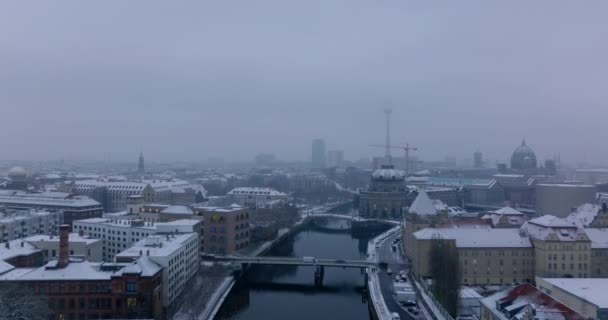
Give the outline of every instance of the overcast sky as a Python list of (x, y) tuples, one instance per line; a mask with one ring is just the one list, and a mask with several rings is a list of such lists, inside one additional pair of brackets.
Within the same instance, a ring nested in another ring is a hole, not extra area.
[(221, 156), (229, 160), (250, 160), (259, 152), (272, 152), (282, 159), (310, 159), (311, 139), (325, 137), (329, 149), (343, 149), (348, 160), (383, 153), (367, 145), (384, 142), (384, 106), (393, 107), (393, 143), (411, 142), (420, 148), (419, 156), (425, 160), (442, 159), (447, 155), (468, 159), (477, 148), (491, 159), (507, 159), (524, 136), (541, 160), (559, 151), (569, 161), (604, 162), (608, 157), (605, 139), (608, 128), (608, 1), (533, 1), (277, 0), (157, 1), (45, 1), (0, 1), (0, 159), (135, 159), (141, 149), (149, 161), (205, 160), (211, 156)]

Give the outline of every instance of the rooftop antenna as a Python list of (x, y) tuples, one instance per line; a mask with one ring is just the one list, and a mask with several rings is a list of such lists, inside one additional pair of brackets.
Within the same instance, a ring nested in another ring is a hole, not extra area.
[(388, 107), (384, 109), (384, 112), (386, 116), (386, 131), (385, 152), (385, 156), (387, 160), (389, 165), (392, 165), (392, 158), (390, 150), (391, 146), (390, 139), (390, 121), (392, 110), (393, 109)]

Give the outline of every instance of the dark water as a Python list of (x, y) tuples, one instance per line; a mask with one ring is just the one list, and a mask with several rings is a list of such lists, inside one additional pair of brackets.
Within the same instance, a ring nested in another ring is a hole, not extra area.
[[(250, 269), (244, 278), (239, 281), (220, 310), (216, 319), (245, 319), (249, 320), (286, 319), (294, 320), (331, 319), (368, 320), (370, 317), (364, 292), (364, 276), (360, 269), (325, 268), (325, 274), (322, 288), (314, 285), (314, 267), (268, 266), (255, 266)], [(268, 255), (275, 256), (312, 256), (320, 258), (365, 259), (368, 240), (383, 231), (378, 231), (366, 234), (353, 234), (349, 229), (348, 220), (336, 219), (321, 219), (313, 226), (306, 227), (274, 248)]]

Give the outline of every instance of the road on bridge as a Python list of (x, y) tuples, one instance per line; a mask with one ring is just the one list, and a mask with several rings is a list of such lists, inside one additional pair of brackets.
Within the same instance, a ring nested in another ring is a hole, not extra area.
[(215, 256), (213, 260), (218, 261), (222, 261), (238, 263), (274, 265), (286, 265), (309, 266), (337, 267), (348, 268), (365, 268), (374, 266), (377, 264), (373, 261), (361, 260), (354, 260), (332, 259), (325, 258), (303, 257), (257, 257), (237, 256), (232, 255), (228, 256)]

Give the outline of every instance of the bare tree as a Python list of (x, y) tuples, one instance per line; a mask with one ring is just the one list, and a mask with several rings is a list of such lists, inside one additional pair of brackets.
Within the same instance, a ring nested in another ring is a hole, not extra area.
[(51, 311), (48, 307), (48, 302), (45, 296), (36, 295), (30, 287), (14, 283), (4, 282), (0, 284), (0, 320), (43, 320), (47, 319)]

